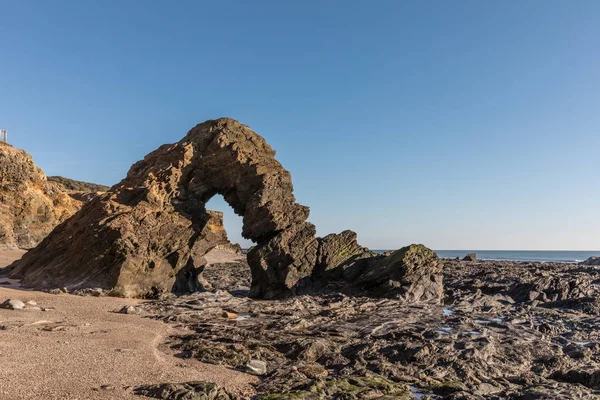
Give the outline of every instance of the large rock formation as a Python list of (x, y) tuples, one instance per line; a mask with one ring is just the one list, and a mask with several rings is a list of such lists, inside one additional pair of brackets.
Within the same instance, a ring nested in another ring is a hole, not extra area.
[[(13, 265), (11, 275), (32, 286), (99, 287), (112, 290), (114, 295), (153, 297), (165, 292), (181, 293), (202, 289), (203, 256), (223, 239), (204, 205), (215, 195), (220, 193), (237, 214), (243, 216), (242, 236), (257, 243), (247, 254), (252, 276), (251, 296), (273, 298), (313, 287), (315, 279), (325, 281), (338, 279), (345, 263), (353, 263), (354, 268), (384, 268), (387, 273), (399, 268), (391, 275), (405, 284), (404, 277), (414, 275), (405, 257), (388, 264), (373, 261), (380, 259), (356, 243), (356, 235), (349, 231), (319, 239), (314, 226), (307, 222), (309, 208), (296, 203), (290, 174), (275, 158), (275, 152), (260, 135), (234, 120), (225, 118), (206, 122), (195, 127), (178, 143), (164, 145), (133, 165), (125, 179), (84, 206), (79, 213), (58, 227), (38, 246)], [(417, 264), (419, 279), (440, 273), (437, 261), (429, 257), (432, 267), (423, 263)], [(363, 277), (360, 286), (368, 287), (369, 277)], [(373, 279), (381, 283), (382, 276), (372, 273)], [(373, 262), (360, 262), (370, 256)], [(416, 278), (407, 278), (411, 285)]]
[(50, 232), (59, 224), (75, 213), (86, 199), (84, 197), (76, 198), (79, 193), (65, 188), (61, 183), (48, 181), (43, 171), (35, 165), (31, 156), (23, 150), (19, 150), (8, 144), (0, 142), (0, 247), (28, 249), (34, 247)]

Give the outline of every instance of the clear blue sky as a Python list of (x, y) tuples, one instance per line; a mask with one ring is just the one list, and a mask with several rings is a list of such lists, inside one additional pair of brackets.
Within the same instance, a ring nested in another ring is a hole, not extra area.
[[(30, 152), (46, 173), (112, 185), (124, 177), (130, 165), (161, 144), (179, 140), (195, 123), (222, 116), (234, 117), (264, 136), (277, 151), (279, 159), (292, 173), (298, 201), (311, 207), (311, 219), (321, 235), (350, 228), (358, 232), (362, 244), (375, 248), (396, 248), (417, 241), (436, 249), (600, 249), (600, 195), (598, 151), (600, 147), (600, 2), (596, 1), (290, 1), (54, 1), (0, 0), (1, 29), (0, 46), (0, 127), (8, 129), (13, 144)], [(240, 239), (240, 223), (221, 200), (210, 205), (227, 212), (226, 225), (234, 242)]]

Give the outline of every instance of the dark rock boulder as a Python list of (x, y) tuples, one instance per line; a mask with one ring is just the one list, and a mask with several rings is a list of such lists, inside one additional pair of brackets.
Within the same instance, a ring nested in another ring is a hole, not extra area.
[(291, 227), (280, 232), (269, 240), (259, 244), (247, 253), (248, 263), (251, 269), (252, 277), (251, 296), (255, 297), (272, 298), (287, 294), (291, 288), (296, 290), (305, 288), (310, 285), (309, 279), (312, 274), (317, 260), (318, 242), (314, 225), (307, 223), (303, 223)]
[(196, 400), (236, 400), (240, 398), (232, 394), (214, 383), (199, 381), (191, 381), (193, 382), (175, 383), (168, 383), (152, 385), (143, 385), (133, 388), (136, 395), (159, 399)]
[(581, 265), (596, 266), (600, 266), (600, 256), (594, 256), (590, 257), (584, 261), (579, 263)]
[(471, 262), (476, 262), (477, 260), (477, 258), (476, 253), (468, 253), (462, 260), (462, 261)]
[(336, 278), (341, 277), (343, 273), (343, 269), (357, 260), (377, 256), (372, 251), (358, 244), (357, 239), (357, 234), (349, 229), (338, 234), (331, 234), (319, 239), (319, 252), (318, 252), (316, 269), (315, 273), (319, 276), (327, 275), (330, 278)]
[(409, 302), (425, 301), (440, 302), (443, 297), (442, 270), (443, 266), (436, 253), (422, 245), (411, 245), (396, 251), (386, 257), (367, 258), (362, 270), (353, 272), (356, 278), (350, 280), (352, 285), (372, 295), (401, 298)]

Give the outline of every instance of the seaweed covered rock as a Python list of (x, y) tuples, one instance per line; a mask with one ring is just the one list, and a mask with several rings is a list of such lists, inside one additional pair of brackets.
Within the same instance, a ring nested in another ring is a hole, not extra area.
[(373, 295), (389, 297), (398, 297), (410, 302), (427, 301), (440, 302), (443, 297), (442, 271), (443, 265), (435, 252), (422, 245), (411, 245), (396, 251), (385, 257), (367, 258), (363, 268), (348, 275), (353, 286)]
[(136, 395), (159, 399), (196, 400), (236, 400), (240, 398), (230, 393), (216, 384), (202, 381), (191, 381), (193, 382), (175, 383), (169, 383), (150, 385), (144, 385), (136, 387), (133, 391)]
[(335, 279), (340, 277), (345, 267), (357, 260), (377, 255), (357, 242), (357, 234), (349, 229), (338, 234), (331, 234), (319, 239), (319, 250), (317, 258), (316, 275), (326, 275), (331, 279)]

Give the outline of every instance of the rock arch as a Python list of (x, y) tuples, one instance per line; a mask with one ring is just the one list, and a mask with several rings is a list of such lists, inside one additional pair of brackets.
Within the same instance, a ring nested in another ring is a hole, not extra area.
[[(198, 288), (197, 276), (205, 254), (219, 238), (211, 229), (205, 203), (218, 192), (243, 219), (242, 235), (258, 244), (249, 256), (253, 275), (252, 294), (261, 297), (273, 297), (295, 286), (299, 280), (310, 275), (316, 256), (317, 243), (314, 226), (306, 222), (310, 209), (295, 202), (291, 175), (275, 158), (275, 152), (263, 138), (235, 120), (224, 118), (196, 125), (180, 142), (162, 146), (132, 166), (125, 179), (85, 207), (71, 219), (61, 225), (45, 239), (43, 243), (14, 265), (12, 275), (23, 279), (24, 283), (36, 286), (103, 287), (126, 296), (150, 296), (159, 292), (172, 291), (179, 292), (192, 291)], [(268, 265), (257, 256), (265, 247), (272, 253)]]
[(112, 294), (131, 297), (154, 297), (166, 292), (185, 293), (201, 289), (204, 255), (224, 238), (211, 219), (215, 217), (204, 206), (218, 192), (243, 220), (242, 235), (258, 244), (246, 255), (252, 273), (251, 296), (272, 298), (321, 287), (328, 280), (345, 280), (351, 289), (376, 288), (380, 295), (402, 296), (411, 300), (432, 299), (438, 302), (442, 295), (441, 266), (433, 252), (423, 247), (405, 248), (384, 259), (357, 244), (355, 232), (347, 231), (317, 239), (315, 226), (307, 222), (309, 208), (296, 203), (290, 174), (275, 158), (275, 152), (262, 137), (235, 120), (224, 118), (198, 124), (179, 142), (161, 146), (131, 167), (125, 179), (84, 206), (79, 212), (59, 226), (39, 245), (9, 267), (11, 277), (22, 279), (23, 284), (35, 287), (100, 288), (111, 290)]

